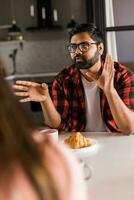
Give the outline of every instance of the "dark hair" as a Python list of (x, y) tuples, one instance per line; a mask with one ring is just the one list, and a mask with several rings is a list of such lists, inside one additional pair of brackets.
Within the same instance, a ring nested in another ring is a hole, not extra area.
[(100, 44), (102, 42), (103, 44), (103, 36), (101, 32), (95, 25), (96, 24), (90, 23), (88, 24), (77, 24), (70, 32), (69, 37), (69, 41), (71, 41), (72, 36), (74, 36), (76, 34), (84, 32), (88, 32), (90, 36), (93, 40), (97, 42), (97, 44)]

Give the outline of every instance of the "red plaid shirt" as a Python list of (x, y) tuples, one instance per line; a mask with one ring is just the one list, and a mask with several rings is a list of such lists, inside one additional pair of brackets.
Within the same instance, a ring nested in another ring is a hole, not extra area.
[[(60, 113), (61, 117), (61, 123), (59, 127), (59, 131), (85, 131), (86, 121), (86, 113), (85, 100), (83, 84), (82, 84), (80, 71), (79, 71), (78, 67), (77, 67), (73, 65), (66, 68), (59, 73), (55, 79), (53, 83), (52, 90), (52, 96), (53, 102), (58, 112)], [(134, 76), (132, 72), (130, 71), (124, 66), (116, 62), (114, 63), (115, 69), (115, 73), (114, 84), (117, 91), (120, 97), (126, 105), (126, 106), (132, 110), (134, 110)], [(113, 132), (121, 132), (117, 126), (113, 118), (105, 95), (103, 91), (100, 88), (100, 102), (102, 118), (104, 121), (108, 129), (108, 131)]]

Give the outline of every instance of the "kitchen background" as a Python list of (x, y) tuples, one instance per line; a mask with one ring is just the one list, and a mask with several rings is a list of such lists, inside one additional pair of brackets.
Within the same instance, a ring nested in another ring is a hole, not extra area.
[[(84, 5), (83, 0), (70, 0), (66, 1), (60, 0), (51, 0), (51, 9), (49, 15), (51, 15), (51, 19), (47, 19), (48, 21), (51, 20), (51, 24), (45, 24), (38, 26), (37, 5), (36, 0), (24, 0), (26, 1), (18, 0), (0, 0), (0, 11), (1, 15), (0, 20), (0, 25), (5, 25), (10, 24), (14, 18), (21, 29), (24, 40), (20, 46), (20, 42), (16, 41), (0, 42), (0, 53), (6, 63), (6, 66), (9, 74), (13, 73), (13, 63), (11, 57), (12, 54), (15, 54), (16, 69), (16, 73), (22, 74), (27, 73), (44, 73), (57, 72), (60, 70), (70, 62), (69, 56), (66, 48), (68, 40), (67, 25), (73, 16), (77, 22), (86, 22), (85, 3)], [(9, 29), (0, 29), (0, 34), (1, 40), (5, 38), (8, 33), (7, 30)], [(16, 55), (14, 52), (15, 48), (17, 50)], [(55, 18), (54, 17), (54, 11), (56, 11)], [(42, 0), (37, 1), (42, 3)]]
[[(13, 65), (15, 64), (16, 70), (16, 74), (33, 73), (46, 73), (57, 72), (70, 63), (70, 59), (66, 47), (68, 40), (68, 33), (67, 26), (72, 18), (77, 22), (87, 22), (87, 1), (91, 0), (65, 0), (67, 1), (59, 0), (44, 1), (42, 0), (24, 0), (26, 1), (18, 0), (0, 0), (0, 11), (1, 15), (0, 20), (0, 55), (4, 59), (8, 74), (13, 74)], [(133, 39), (134, 35), (134, 31), (126, 31), (122, 32), (116, 32), (116, 37), (118, 56), (118, 60), (123, 63), (133, 63), (133, 58), (134, 44)], [(113, 7), (115, 24), (116, 26), (127, 25), (132, 25), (133, 23), (134, 15), (133, 11), (134, 5), (134, 0), (113, 0)], [(8, 30), (5, 26), (11, 24), (12, 20), (16, 20), (17, 24), (21, 29), (24, 40), (20, 42), (16, 41), (9, 41)], [(48, 11), (45, 13), (46, 17), (42, 23), (39, 15), (39, 11), (40, 7), (38, 5), (40, 3), (42, 7), (46, 7)], [(16, 59), (14, 64), (12, 55)]]
[[(125, 64), (134, 71), (134, 61), (133, 57), (134, 47), (134, 28), (133, 24), (134, 14), (133, 10), (134, 8), (134, 0), (69, 0), (19, 0), (0, 0), (0, 11), (1, 15), (0, 20), (0, 56), (4, 61), (8, 76), (8, 79), (11, 84), (17, 79), (29, 80), (48, 83), (51, 89), (51, 84), (54, 77), (57, 73), (71, 62), (66, 47), (68, 43), (68, 31), (71, 24), (72, 26), (75, 22), (84, 23), (90, 21), (90, 15), (93, 12), (90, 6), (92, 4), (94, 15), (96, 11), (95, 6), (99, 6), (99, 4), (107, 2), (112, 3), (113, 8), (114, 26), (133, 26), (132, 30), (128, 31), (119, 31), (115, 32), (116, 39), (117, 55), (118, 61)], [(34, 112), (35, 116), (42, 121), (42, 114), (40, 105), (32, 102), (25, 105), (27, 110)], [(12, 32), (13, 25), (11, 21), (16, 20), (17, 29), (19, 27), (21, 31)], [(100, 14), (98, 17), (104, 16), (107, 18), (103, 10), (100, 9)]]

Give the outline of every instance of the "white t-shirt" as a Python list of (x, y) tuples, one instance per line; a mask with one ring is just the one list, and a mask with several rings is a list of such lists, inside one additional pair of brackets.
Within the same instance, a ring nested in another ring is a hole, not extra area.
[(107, 131), (106, 128), (106, 126), (103, 120), (102, 120), (100, 104), (100, 90), (96, 83), (94, 81), (90, 82), (88, 81), (82, 76), (82, 81), (85, 93), (85, 97), (86, 111), (86, 118), (87, 120), (86, 129), (84, 130), (88, 131), (99, 132), (103, 132)]

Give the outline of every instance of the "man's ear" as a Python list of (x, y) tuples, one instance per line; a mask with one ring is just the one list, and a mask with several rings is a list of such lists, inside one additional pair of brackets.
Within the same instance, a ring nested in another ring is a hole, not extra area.
[(104, 50), (104, 44), (101, 42), (98, 46), (98, 51), (100, 55), (102, 55)]

